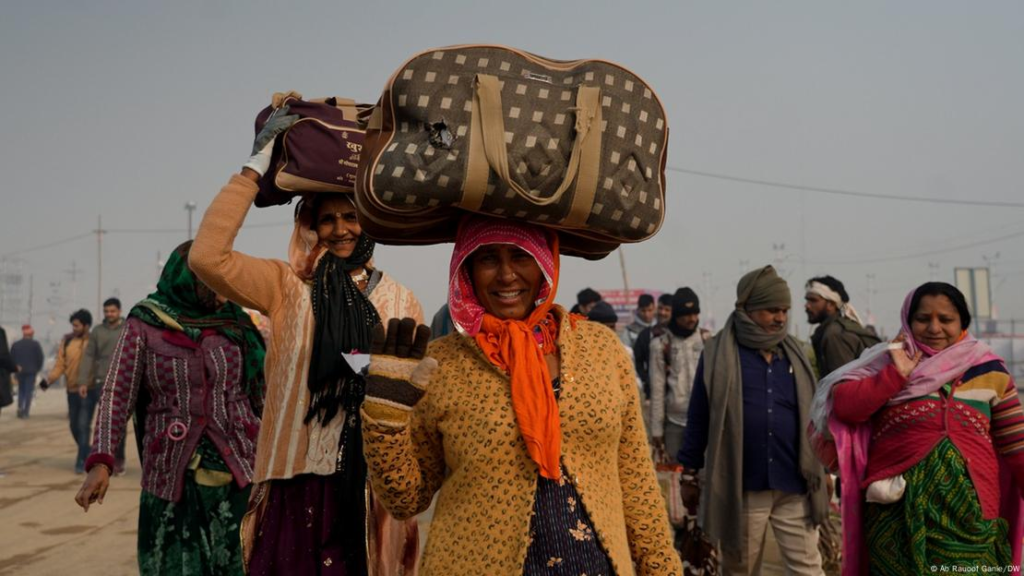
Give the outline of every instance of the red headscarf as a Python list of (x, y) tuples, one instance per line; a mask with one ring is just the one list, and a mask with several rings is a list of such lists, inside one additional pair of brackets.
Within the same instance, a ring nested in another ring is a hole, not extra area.
[[(457, 235), (450, 268), (449, 309), (455, 327), (462, 333), (473, 337), (490, 362), (510, 376), (513, 409), (529, 455), (538, 465), (542, 476), (556, 480), (560, 478), (561, 431), (557, 403), (550, 382), (550, 374), (544, 356), (557, 352), (558, 323), (551, 311), (558, 285), (559, 255), (557, 234), (548, 234), (539, 227), (502, 220), (474, 216), (463, 219)], [(500, 319), (486, 312), (476, 297), (466, 261), (480, 246), (502, 244), (517, 246), (533, 256), (544, 274), (544, 282), (539, 291), (534, 310), (524, 320)]]

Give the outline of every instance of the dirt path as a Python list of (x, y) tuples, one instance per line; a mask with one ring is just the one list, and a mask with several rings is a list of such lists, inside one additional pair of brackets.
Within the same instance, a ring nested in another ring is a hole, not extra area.
[[(0, 576), (26, 575), (125, 576), (137, 574), (136, 541), (141, 473), (130, 426), (129, 435), (127, 475), (113, 478), (103, 505), (95, 505), (85, 514), (73, 501), (85, 475), (74, 475), (75, 446), (68, 430), (66, 392), (62, 389), (45, 392), (37, 392), (30, 420), (18, 420), (13, 409), (5, 409), (0, 419), (0, 515)], [(771, 541), (766, 552), (765, 575), (783, 574)], [(421, 547), (425, 541), (432, 510), (421, 516)]]
[(68, 428), (66, 392), (62, 389), (45, 392), (37, 392), (30, 420), (17, 420), (13, 406), (3, 410), (0, 422), (0, 490), (0, 575), (51, 575), (62, 574), (115, 576), (137, 574), (135, 549), (140, 477), (139, 463), (133, 446), (128, 449), (128, 474), (113, 479), (103, 506), (95, 506), (86, 514), (72, 501), (85, 476), (74, 475), (73, 467), (76, 450)]

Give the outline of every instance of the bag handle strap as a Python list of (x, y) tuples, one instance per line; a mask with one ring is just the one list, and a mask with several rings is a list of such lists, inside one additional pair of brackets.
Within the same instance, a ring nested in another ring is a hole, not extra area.
[(514, 180), (510, 172), (507, 148), (505, 142), (504, 110), (502, 106), (499, 79), (493, 75), (477, 74), (474, 81), (473, 112), (474, 119), (479, 118), (484, 154), (490, 167), (517, 195), (537, 206), (547, 206), (558, 202), (569, 188), (579, 172), (584, 145), (588, 138), (600, 138), (600, 88), (582, 85), (578, 88), (575, 109), (575, 124), (576, 136), (564, 179), (556, 190), (547, 198), (538, 197)]

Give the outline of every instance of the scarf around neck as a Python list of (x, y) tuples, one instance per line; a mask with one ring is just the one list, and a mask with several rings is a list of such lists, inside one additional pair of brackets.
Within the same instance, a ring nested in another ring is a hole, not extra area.
[[(460, 333), (472, 337), (489, 362), (509, 375), (513, 410), (529, 456), (538, 466), (542, 477), (556, 480), (560, 479), (561, 428), (557, 405), (545, 356), (557, 352), (558, 319), (551, 313), (558, 284), (559, 252), (557, 235), (547, 235), (541, 228), (490, 218), (472, 216), (463, 220), (457, 236), (450, 266), (449, 308), (454, 325)], [(476, 297), (466, 262), (478, 248), (493, 244), (515, 245), (533, 256), (545, 277), (533, 310), (527, 318), (520, 320), (498, 318), (486, 312)]]
[[(865, 497), (860, 484), (866, 476), (872, 430), (871, 420), (857, 425), (848, 424), (834, 417), (832, 391), (840, 382), (861, 380), (875, 376), (891, 364), (890, 342), (882, 342), (862, 352), (859, 358), (835, 370), (820, 382), (812, 404), (809, 433), (817, 437), (812, 440), (823, 453), (818, 456), (826, 463), (833, 459), (837, 462), (840, 476), (844, 479), (841, 504), (843, 531), (843, 576), (859, 575), (866, 568), (859, 552), (863, 546), (863, 522), (862, 505)], [(900, 315), (902, 332), (905, 338), (902, 349), (912, 358), (921, 350), (925, 355), (908, 377), (905, 386), (886, 403), (888, 407), (934, 393), (948, 383), (957, 381), (972, 367), (995, 360), (1003, 361), (987, 345), (965, 332), (957, 342), (941, 351), (937, 351), (915, 340), (909, 324), (909, 314), (916, 288), (905, 297)], [(1020, 520), (1020, 498), (1004, 509), (1005, 516), (1019, 521), (1010, 522), (1011, 542), (1020, 542), (1024, 532)], [(1014, 563), (1019, 566), (1021, 559), (1020, 546), (1014, 546)]]
[[(705, 475), (707, 485), (716, 489), (703, 491), (700, 511), (702, 526), (714, 540), (719, 540), (723, 549), (735, 554), (743, 554), (747, 530), (743, 512), (743, 390), (739, 346), (760, 350), (779, 350), (789, 361), (793, 370), (800, 423), (807, 420), (814, 391), (814, 377), (810, 363), (799, 342), (784, 329), (773, 333), (766, 332), (754, 323), (744, 309), (738, 307), (730, 316), (721, 332), (704, 344), (704, 377), (710, 408), (710, 418)], [(807, 484), (813, 524), (819, 525), (827, 519), (828, 499), (823, 470), (805, 437), (800, 437), (798, 449), (800, 471)]]
[(313, 274), (311, 292), (314, 327), (312, 352), (307, 383), (311, 397), (305, 420), (307, 424), (315, 418), (322, 424), (330, 422), (338, 413), (342, 406), (351, 414), (357, 414), (362, 398), (353, 385), (354, 374), (341, 355), (353, 351), (369, 352), (373, 327), (380, 323), (380, 316), (367, 296), (361, 292), (348, 273), (364, 266), (372, 258), (375, 243), (365, 235), (361, 235), (352, 254), (347, 258), (339, 258), (328, 251), (321, 256)]

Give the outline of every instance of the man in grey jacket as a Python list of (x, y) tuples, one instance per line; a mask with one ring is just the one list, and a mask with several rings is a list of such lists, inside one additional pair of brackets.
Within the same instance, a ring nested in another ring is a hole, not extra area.
[[(109, 298), (103, 304), (104, 321), (92, 329), (80, 364), (78, 381), (79, 393), (85, 395), (86, 401), (87, 422), (92, 422), (93, 415), (102, 393), (103, 384), (124, 323), (121, 313), (121, 301), (116, 298)], [(123, 437), (115, 452), (115, 462), (114, 475), (122, 475), (125, 471), (125, 450)], [(85, 430), (86, 438), (92, 438), (91, 426)]]
[(676, 291), (672, 298), (672, 314), (664, 332), (651, 341), (650, 352), (651, 414), (650, 425), (653, 448), (664, 453), (666, 459), (677, 463), (677, 454), (682, 446), (687, 417), (690, 395), (697, 366), (709, 333), (699, 328), (699, 300), (695, 292), (687, 286)]

